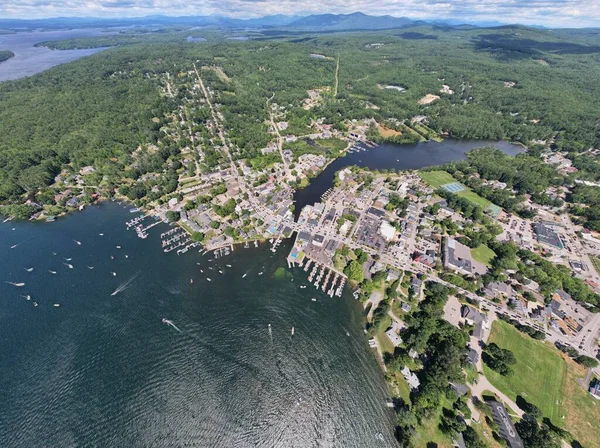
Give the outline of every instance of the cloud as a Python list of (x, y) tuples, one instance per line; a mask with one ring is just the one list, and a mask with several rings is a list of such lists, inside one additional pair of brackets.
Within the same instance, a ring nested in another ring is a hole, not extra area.
[(471, 22), (492, 20), (508, 23), (534, 24), (558, 27), (600, 26), (600, 0), (329, 0), (325, 2), (317, 0), (101, 0), (0, 0), (0, 18), (38, 18), (64, 16), (129, 17), (161, 14), (174, 16), (197, 15), (220, 15), (241, 18), (253, 18), (273, 14), (298, 15), (332, 13), (347, 13), (359, 11), (372, 15), (384, 15), (403, 16), (418, 19), (454, 19)]

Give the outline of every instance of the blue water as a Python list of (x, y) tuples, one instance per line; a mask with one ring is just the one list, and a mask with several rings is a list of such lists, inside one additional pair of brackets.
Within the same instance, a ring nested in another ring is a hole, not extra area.
[[(290, 244), (283, 244), (275, 255), (265, 247), (235, 250), (231, 255), (213, 261), (195, 251), (179, 256), (161, 251), (159, 234), (168, 229), (163, 224), (151, 230), (149, 239), (141, 240), (123, 224), (134, 215), (115, 203), (106, 203), (49, 223), (0, 223), (0, 402), (0, 447), (126, 446), (131, 447), (290, 447), (321, 446), (352, 447), (393, 446), (393, 414), (385, 407), (386, 387), (381, 371), (363, 333), (364, 319), (360, 305), (346, 292), (341, 298), (331, 298), (311, 287), (300, 289), (307, 281), (304, 271), (281, 269)], [(163, 318), (171, 319), (180, 331), (161, 322)], [(9, 285), (6, 281), (27, 283), (21, 288)], [(121, 286), (121, 293), (110, 295)]]

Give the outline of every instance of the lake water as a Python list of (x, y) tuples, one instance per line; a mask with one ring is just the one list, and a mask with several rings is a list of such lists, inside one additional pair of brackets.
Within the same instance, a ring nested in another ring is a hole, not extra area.
[[(341, 298), (331, 298), (309, 286), (303, 271), (283, 269), (289, 241), (273, 255), (266, 246), (236, 249), (230, 256), (211, 261), (196, 251), (180, 256), (162, 251), (159, 236), (168, 226), (156, 226), (146, 240), (138, 239), (133, 231), (126, 231), (123, 223), (134, 215), (115, 203), (105, 203), (51, 223), (0, 223), (0, 336), (0, 447), (69, 447), (73, 446), (132, 447), (394, 447), (393, 413), (385, 407), (386, 387), (382, 373), (362, 331), (365, 322), (361, 307), (346, 291)], [(180, 331), (161, 322), (163, 318), (171, 319)], [(18, 288), (5, 282), (27, 283)], [(121, 293), (110, 295), (121, 286)]]
[(60, 40), (72, 38), (91, 37), (113, 34), (117, 31), (106, 32), (100, 29), (40, 31), (0, 35), (0, 50), (11, 50), (16, 56), (0, 64), (0, 82), (30, 76), (60, 64), (76, 60), (103, 50), (102, 48), (75, 50), (51, 50), (47, 48), (33, 47), (38, 42)]
[(297, 191), (294, 197), (295, 201), (295, 213), (297, 217), (304, 206), (308, 204), (314, 204), (333, 184), (335, 173), (345, 167), (354, 165), (374, 169), (410, 170), (444, 164), (452, 161), (466, 159), (466, 153), (474, 149), (486, 146), (493, 146), (512, 156), (523, 152), (523, 147), (502, 141), (463, 140), (447, 139), (439, 143), (435, 142), (429, 142), (406, 145), (387, 143), (381, 144), (375, 148), (357, 152), (349, 153), (344, 157), (336, 159), (305, 188)]

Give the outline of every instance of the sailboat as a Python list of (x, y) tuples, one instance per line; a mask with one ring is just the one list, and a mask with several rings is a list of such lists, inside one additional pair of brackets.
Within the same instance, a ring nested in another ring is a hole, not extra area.
[(78, 245), (82, 245), (82, 243), (81, 242), (77, 240), (72, 240)]
[(291, 330), (291, 335), (293, 336), (295, 332), (295, 327), (292, 327)]

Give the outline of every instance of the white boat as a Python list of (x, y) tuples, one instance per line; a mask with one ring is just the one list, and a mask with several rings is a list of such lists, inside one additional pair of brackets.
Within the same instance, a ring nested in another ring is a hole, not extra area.
[(6, 281), (6, 283), (14, 286), (19, 287), (25, 286), (25, 283), (18, 283)]
[(125, 255), (125, 258), (128, 258), (128, 255)]
[(112, 272), (112, 275), (115, 276), (117, 275), (116, 272)]
[(56, 271), (48, 270), (48, 272), (54, 275), (58, 274), (57, 273)]
[(223, 274), (223, 271), (221, 270), (217, 271), (221, 274)]
[(226, 264), (226, 267), (231, 268), (232, 266), (230, 264)]
[(300, 289), (305, 289), (306, 287), (307, 286), (304, 285), (300, 286)]
[(92, 270), (95, 268), (92, 266), (87, 266), (88, 269)]
[(121, 246), (117, 245), (116, 247), (117, 249), (121, 249)]
[(207, 278), (207, 281), (211, 282), (211, 279), (209, 278)]
[(259, 276), (263, 275), (263, 272), (259, 272), (258, 274)]
[(38, 303), (37, 302), (33, 302), (33, 304), (36, 308), (38, 305)]
[(114, 256), (112, 255), (109, 257), (113, 260), (114, 260)]
[(31, 268), (24, 268), (27, 272), (31, 272), (35, 269), (33, 267)]
[(291, 335), (293, 336), (295, 332), (295, 327), (292, 327), (291, 330)]
[(11, 249), (13, 249), (17, 247), (18, 245), (19, 244), (14, 244), (16, 245), (11, 246)]
[(190, 279), (190, 284), (193, 284), (193, 279)]
[(56, 307), (60, 307), (60, 304), (58, 303), (54, 303), (53, 306)]
[(62, 263), (70, 269), (73, 269), (73, 265), (66, 263)]
[(313, 297), (311, 300), (314, 302), (318, 301), (317, 300), (317, 299)]
[(204, 272), (201, 268), (200, 271), (201, 273), (205, 273)]
[(66, 260), (64, 261), (71, 261), (72, 259), (73, 258), (68, 258), (62, 257)]
[(243, 274), (242, 278), (245, 278), (247, 275), (248, 274)]
[(73, 241), (78, 245), (82, 245), (82, 243), (80, 241), (74, 240)]
[(99, 236), (104, 236), (104, 233), (99, 233)]
[(27, 299), (25, 300), (29, 300), (27, 301), (31, 300), (31, 296), (29, 295), (25, 295), (27, 296), (20, 296)]

